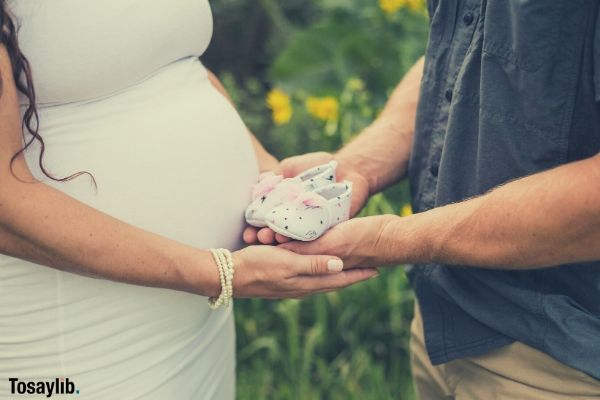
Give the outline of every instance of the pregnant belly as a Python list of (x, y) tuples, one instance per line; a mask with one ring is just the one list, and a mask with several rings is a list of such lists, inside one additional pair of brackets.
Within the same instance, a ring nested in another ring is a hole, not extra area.
[[(217, 246), (236, 247), (243, 227), (243, 211), (249, 200), (250, 188), (257, 175), (257, 165), (246, 128), (229, 102), (209, 84), (203, 65), (191, 58), (174, 63), (140, 84), (112, 97), (87, 103), (45, 108), (41, 114), (41, 132), (47, 144), (46, 164), (55, 175), (64, 176), (83, 169), (91, 172), (98, 182), (98, 193), (94, 191), (87, 178), (83, 177), (65, 184), (51, 184), (96, 208), (131, 224), (192, 245), (204, 247)], [(37, 148), (28, 152), (28, 164), (35, 169)], [(36, 175), (43, 179), (38, 170)]]
[[(140, 84), (106, 99), (41, 109), (40, 130), (47, 144), (46, 165), (58, 177), (82, 170), (93, 172), (98, 184), (97, 194), (85, 176), (67, 183), (56, 183), (44, 178), (36, 166), (37, 148), (33, 147), (26, 153), (28, 164), (38, 178), (97, 209), (138, 227), (196, 247), (237, 247), (240, 242), (244, 209), (249, 200), (250, 188), (258, 173), (253, 149), (244, 125), (231, 105), (211, 85), (202, 66), (196, 59), (186, 59), (169, 66)], [(0, 323), (4, 328), (0, 354), (7, 354), (9, 359), (0, 358), (0, 375), (48, 377), (69, 376), (93, 399), (104, 399), (118, 393), (120, 398), (193, 398), (192, 393), (213, 393), (206, 398), (231, 398), (234, 360), (234, 338), (231, 310), (209, 312), (205, 298), (176, 291), (134, 286), (62, 272), (0, 255)], [(0, 385), (0, 398), (7, 394)]]

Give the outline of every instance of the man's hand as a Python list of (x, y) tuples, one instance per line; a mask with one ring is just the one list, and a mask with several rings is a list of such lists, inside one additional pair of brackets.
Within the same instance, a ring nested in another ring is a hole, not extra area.
[[(352, 202), (350, 212), (351, 217), (357, 214), (364, 205), (369, 195), (369, 184), (366, 178), (343, 160), (337, 159), (338, 165), (336, 172), (338, 180), (350, 180), (353, 184)], [(286, 177), (293, 177), (307, 169), (330, 161), (335, 158), (332, 154), (324, 152), (318, 152), (297, 156), (291, 157), (282, 161), (276, 173), (282, 174)], [(259, 242), (265, 244), (271, 244), (275, 242), (282, 243), (290, 241), (290, 239), (274, 232), (270, 228), (265, 228), (258, 230), (252, 227), (247, 227), (243, 235), (244, 241), (249, 244)]]
[(351, 219), (334, 227), (317, 240), (310, 242), (303, 242), (295, 241), (281, 244), (278, 246), (297, 253), (306, 255), (317, 254), (327, 254), (338, 257), (344, 261), (344, 269), (378, 267), (392, 263), (394, 258), (392, 254), (400, 250), (392, 247), (392, 243), (386, 243), (386, 229), (389, 222), (395, 217), (386, 215), (368, 217)]

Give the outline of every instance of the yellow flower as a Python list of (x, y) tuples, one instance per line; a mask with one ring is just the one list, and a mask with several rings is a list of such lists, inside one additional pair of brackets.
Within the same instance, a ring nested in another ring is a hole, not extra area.
[(386, 13), (391, 15), (398, 11), (404, 4), (406, 0), (379, 0), (379, 5), (382, 10)]
[(406, 0), (405, 2), (407, 7), (414, 11), (425, 11), (426, 7), (425, 0)]
[(379, 0), (379, 6), (386, 14), (390, 15), (396, 13), (400, 8), (405, 7), (410, 9), (414, 11), (424, 11), (426, 7), (425, 0)]
[(407, 203), (402, 208), (400, 214), (402, 217), (406, 217), (407, 216), (412, 215), (412, 209), (411, 205)]
[(272, 111), (272, 118), (276, 125), (280, 125), (288, 123), (292, 117), (293, 111), (291, 104), (289, 95), (280, 89), (273, 89), (268, 93), (266, 101), (268, 106)]
[(326, 121), (334, 121), (338, 119), (339, 109), (339, 103), (337, 99), (330, 96), (324, 97), (309, 97), (306, 101), (306, 107), (310, 114), (319, 119)]
[(291, 119), (293, 112), (291, 106), (289, 106), (277, 110), (273, 110), (272, 114), (272, 118), (276, 125), (282, 125), (288, 123)]

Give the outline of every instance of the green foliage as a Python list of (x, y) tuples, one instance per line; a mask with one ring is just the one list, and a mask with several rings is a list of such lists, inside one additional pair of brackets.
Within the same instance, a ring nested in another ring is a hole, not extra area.
[(314, 94), (338, 93), (350, 78), (358, 77), (365, 82), (377, 105), (382, 105), (387, 95), (388, 90), (394, 87), (404, 73), (424, 51), (424, 41), (427, 25), (424, 17), (405, 12), (393, 18), (385, 15), (377, 5), (377, 1), (367, 0), (344, 1), (330, 0), (323, 0), (323, 16), (307, 29), (297, 33), (284, 50), (279, 53), (270, 70), (274, 81), (282, 84), (284, 88), (293, 91), (301, 89), (310, 91)]
[(407, 346), (410, 320), (412, 316), (412, 296), (402, 270), (386, 270), (377, 278), (339, 292), (316, 296), (303, 301), (291, 300), (272, 302), (249, 300), (236, 303), (239, 348), (238, 359), (238, 399), (412, 399)]
[[(236, 103), (246, 123), (266, 147), (279, 158), (319, 150), (333, 151), (349, 141), (375, 118), (391, 91), (406, 71), (424, 51), (428, 25), (425, 15), (403, 9), (393, 15), (386, 15), (379, 7), (377, 0), (214, 0), (212, 4), (215, 17), (215, 37), (204, 62), (219, 75)], [(282, 301), (244, 300), (236, 302), (238, 358), (238, 399), (414, 399), (409, 367), (407, 346), (413, 303), (413, 297), (402, 268), (382, 270), (380, 277), (335, 293), (320, 295), (301, 301), (291, 300)], [(409, 200), (408, 188), (405, 182), (371, 198), (362, 215), (398, 213)], [(279, 88), (289, 94), (293, 115), (288, 123), (276, 126), (265, 100), (271, 88)], [(338, 118), (320, 120), (307, 110), (305, 103), (311, 96), (332, 96), (339, 106)]]

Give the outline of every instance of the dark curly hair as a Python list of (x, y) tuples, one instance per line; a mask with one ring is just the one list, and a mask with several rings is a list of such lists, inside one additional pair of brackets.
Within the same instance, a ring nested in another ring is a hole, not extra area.
[[(38, 132), (39, 124), (38, 112), (36, 106), (36, 97), (33, 82), (31, 68), (27, 59), (20, 49), (18, 43), (17, 32), (18, 28), (15, 23), (14, 19), (7, 8), (5, 0), (0, 0), (0, 43), (5, 46), (11, 61), (13, 76), (17, 90), (23, 94), (28, 100), (27, 107), (23, 115), (22, 124), (23, 135), (25, 144), (18, 152), (13, 155), (10, 161), (10, 166), (11, 172), (14, 176), (13, 165), (15, 161), (34, 141), (38, 141), (40, 145), (40, 152), (38, 158), (38, 162), (40, 169), (44, 175), (53, 180), (62, 182), (70, 180), (82, 175), (87, 175), (91, 178), (93, 185), (97, 188), (93, 175), (86, 171), (81, 171), (65, 177), (59, 178), (52, 175), (45, 167), (43, 162), (43, 158), (45, 150), (45, 144), (41, 136)], [(32, 136), (28, 139), (24, 138), (26, 130)], [(0, 95), (3, 88), (3, 83), (0, 75)]]

